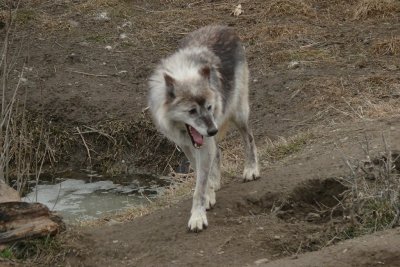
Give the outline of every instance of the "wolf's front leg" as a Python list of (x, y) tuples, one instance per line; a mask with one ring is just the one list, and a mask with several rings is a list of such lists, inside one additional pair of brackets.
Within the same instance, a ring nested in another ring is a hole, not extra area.
[(196, 159), (196, 185), (194, 194), (193, 199), (193, 203), (191, 212), (191, 216), (188, 223), (189, 230), (196, 232), (201, 231), (208, 226), (208, 223), (206, 215), (206, 209), (210, 207), (210, 203), (215, 204), (215, 194), (210, 196), (209, 187), (209, 182), (208, 180), (212, 163), (215, 157), (216, 152), (215, 147), (214, 141), (211, 137), (205, 146), (195, 151)]

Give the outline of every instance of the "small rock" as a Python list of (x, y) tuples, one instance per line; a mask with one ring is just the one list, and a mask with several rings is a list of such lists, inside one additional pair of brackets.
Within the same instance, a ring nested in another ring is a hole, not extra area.
[(394, 83), (389, 85), (389, 89), (395, 91), (400, 91), (400, 83)]
[(387, 65), (384, 67), (388, 70), (393, 71), (395, 71), (399, 68), (395, 65)]
[(129, 21), (127, 21), (122, 24), (123, 29), (125, 27), (129, 27), (129, 29), (132, 25), (133, 24)]
[(265, 258), (257, 260), (253, 263), (257, 265), (258, 265), (269, 262), (269, 259)]
[(125, 70), (122, 70), (118, 72), (117, 75), (123, 76), (127, 76), (125, 75), (129, 72)]
[(360, 61), (356, 62), (355, 67), (361, 69), (366, 67), (367, 65), (367, 61), (365, 60), (358, 60)]
[(72, 63), (80, 62), (80, 58), (79, 57), (76, 53), (72, 53), (67, 56), (67, 60), (71, 63)]
[(99, 13), (96, 17), (96, 20), (103, 21), (109, 21), (111, 20), (110, 17), (109, 17), (107, 12), (103, 12)]
[(81, 42), (80, 41), (79, 45), (84, 47), (88, 47), (89, 45), (89, 43), (85, 41)]
[[(108, 223), (107, 221), (107, 225), (109, 225), (109, 226), (118, 224), (121, 222), (111, 219)], [(115, 240), (112, 242), (116, 241), (118, 241), (116, 242), (114, 243), (117, 243), (119, 241), (117, 240)]]
[(119, 242), (118, 240), (113, 240), (112, 242), (115, 244)]
[(77, 26), (78, 28), (80, 24), (79, 23), (79, 22), (73, 20), (69, 20), (68, 22), (70, 26), (76, 28)]
[(311, 212), (307, 214), (306, 219), (306, 220), (310, 222), (320, 219), (320, 215), (317, 213), (315, 213)]
[(276, 235), (272, 238), (275, 240), (279, 240), (282, 238), (278, 235)]
[(121, 33), (119, 37), (119, 38), (123, 40), (127, 38), (127, 34), (125, 33)]
[(371, 38), (366, 38), (363, 40), (363, 44), (367, 45), (370, 44), (371, 40)]
[(300, 62), (298, 61), (291, 61), (288, 65), (288, 69), (295, 69), (300, 67)]
[(112, 49), (112, 46), (108, 45), (104, 47), (106, 48), (105, 49), (109, 51), (113, 50)]
[(231, 15), (232, 15), (236, 17), (240, 16), (243, 12), (242, 5), (240, 4), (238, 4), (232, 12)]

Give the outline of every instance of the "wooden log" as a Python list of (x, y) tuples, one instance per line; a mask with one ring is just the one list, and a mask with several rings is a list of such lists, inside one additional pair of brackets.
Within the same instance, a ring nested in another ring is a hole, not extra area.
[(44, 205), (39, 203), (15, 202), (9, 202), (5, 203), (0, 203), (0, 244), (4, 244), (30, 238), (53, 235), (65, 229), (65, 225), (59, 217), (50, 212), (48, 208)]
[(0, 203), (0, 232), (2, 227), (7, 225), (8, 222), (26, 218), (30, 218), (32, 219), (36, 217), (49, 216), (50, 212), (48, 208), (44, 205), (40, 203), (15, 202), (14, 202), (8, 202), (4, 203)]
[(2, 244), (16, 241), (35, 237), (39, 237), (44, 236), (53, 235), (57, 233), (59, 228), (59, 225), (50, 219), (46, 217), (37, 217), (32, 220), (28, 219), (26, 220), (22, 220), (12, 223), (12, 227), (5, 232), (0, 233), (0, 244)]

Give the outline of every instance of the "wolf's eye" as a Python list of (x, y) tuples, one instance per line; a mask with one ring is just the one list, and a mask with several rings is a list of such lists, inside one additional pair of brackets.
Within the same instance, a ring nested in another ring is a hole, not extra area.
[(210, 105), (207, 107), (207, 108), (209, 112), (212, 108), (212, 105)]
[(197, 109), (195, 108), (193, 108), (189, 110), (189, 114), (194, 115), (197, 113)]

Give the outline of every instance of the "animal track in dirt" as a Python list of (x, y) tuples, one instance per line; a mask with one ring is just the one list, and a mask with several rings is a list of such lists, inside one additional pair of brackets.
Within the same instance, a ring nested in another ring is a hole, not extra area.
[(256, 215), (266, 213), (273, 213), (279, 218), (287, 222), (304, 221), (316, 223), (325, 223), (334, 218), (343, 215), (343, 210), (339, 204), (343, 197), (342, 195), (348, 188), (337, 180), (333, 178), (327, 179), (316, 179), (310, 180), (294, 188), (290, 193), (285, 196), (272, 192), (265, 192), (261, 194), (256, 194), (245, 196), (242, 200), (237, 202), (235, 208), (239, 215)]
[(333, 219), (343, 215), (343, 209), (340, 205), (340, 201), (342, 200), (343, 194), (348, 188), (334, 178), (328, 178), (330, 179), (320, 180), (314, 179), (300, 185), (293, 190), (290, 195), (275, 212), (278, 218), (282, 219), (288, 222), (303, 221), (319, 224), (327, 223)]

